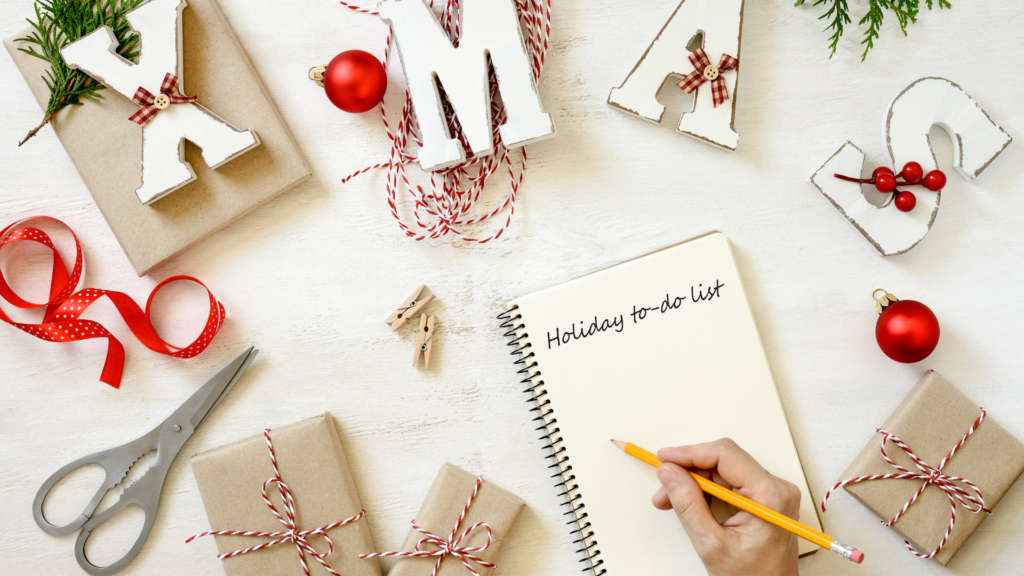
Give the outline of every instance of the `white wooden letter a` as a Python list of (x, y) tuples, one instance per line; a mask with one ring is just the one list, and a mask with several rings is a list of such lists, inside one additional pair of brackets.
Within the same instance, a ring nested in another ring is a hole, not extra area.
[[(620, 87), (612, 89), (608, 99), (609, 105), (624, 112), (655, 123), (662, 123), (665, 109), (657, 100), (658, 93), (672, 76), (684, 77), (695, 70), (688, 58), (690, 52), (687, 48), (698, 33), (703, 33), (703, 47), (713, 65), (717, 66), (722, 55), (726, 54), (740, 60), (740, 46), (743, 0), (683, 0)], [(721, 74), (730, 96), (725, 103), (714, 108), (710, 81), (702, 85), (696, 91), (692, 112), (682, 114), (677, 128), (678, 132), (730, 150), (735, 150), (740, 135), (733, 128), (739, 74), (739, 69)]]
[(488, 55), (496, 71), (502, 101), (507, 113), (507, 122), (498, 128), (503, 144), (509, 148), (519, 147), (555, 135), (555, 128), (549, 115), (543, 112), (522, 36), (514, 0), (464, 0), (461, 4), (460, 24), (462, 29), (458, 48), (454, 47), (425, 0), (385, 0), (378, 5), (380, 17), (392, 27), (413, 104), (422, 134), (422, 147), (418, 154), (421, 168), (427, 171), (437, 171), (459, 164), (466, 158), (461, 142), (451, 137), (441, 106), (437, 83), (441, 83), (475, 155), (484, 155), (493, 152), (491, 108), (487, 61)]
[[(126, 20), (140, 36), (141, 51), (137, 65), (116, 54), (117, 41), (110, 27), (100, 28), (63, 49), (61, 53), (68, 66), (82, 70), (116, 92), (131, 100), (140, 86), (154, 95), (160, 94), (165, 74), (178, 76), (184, 94), (184, 80), (182, 76), (182, 33), (181, 12), (187, 5), (185, 0), (151, 0), (126, 15)], [(142, 202), (149, 204), (196, 179), (195, 171), (184, 159), (184, 140), (190, 140), (201, 148), (204, 161), (212, 168), (216, 168), (243, 153), (259, 145), (259, 139), (252, 130), (243, 131), (229, 125), (200, 104), (172, 104), (161, 111), (143, 128), (142, 185), (136, 192)]]

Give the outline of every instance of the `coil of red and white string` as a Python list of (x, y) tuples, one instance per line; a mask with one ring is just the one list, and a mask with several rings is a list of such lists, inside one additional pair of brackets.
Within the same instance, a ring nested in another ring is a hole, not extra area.
[[(475, 576), (479, 576), (478, 572), (470, 565), (470, 561), (487, 568), (495, 568), (494, 564), (484, 561), (473, 553), (484, 551), (491, 545), (492, 533), (490, 526), (485, 522), (478, 522), (469, 527), (456, 538), (459, 529), (482, 484), (482, 477), (478, 477), (473, 490), (447, 541), (418, 526), (414, 519), (411, 524), (415, 530), (426, 536), (417, 543), (414, 551), (406, 552), (391, 552), (364, 554), (359, 555), (361, 559), (380, 557), (438, 557), (431, 575), (436, 575), (445, 557), (450, 555), (458, 558), (467, 569)], [(477, 529), (483, 527), (487, 534), (487, 541), (484, 545), (476, 547), (462, 547), (461, 542)], [(439, 548), (435, 550), (422, 550), (424, 544), (433, 544)]]
[[(847, 485), (864, 481), (888, 479), (911, 479), (924, 481), (919, 489), (892, 519), (881, 523), (886, 526), (892, 526), (917, 500), (929, 485), (934, 485), (946, 492), (951, 508), (950, 522), (943, 537), (936, 548), (926, 555), (918, 552), (909, 541), (905, 541), (908, 550), (921, 558), (932, 558), (942, 550), (948, 540), (956, 521), (957, 501), (969, 512), (974, 513), (984, 512), (991, 515), (992, 511), (986, 508), (981, 491), (974, 483), (965, 478), (942, 474), (942, 470), (977, 428), (987, 415), (983, 407), (981, 413), (967, 432), (940, 463), (937, 467), (932, 467), (917, 456), (910, 447), (897, 437), (879, 428), (875, 430), (882, 434), (881, 453), (886, 462), (902, 473), (858, 477), (838, 482), (826, 494), (821, 503), (821, 511), (825, 512), (825, 503), (834, 491)], [(892, 461), (885, 452), (885, 444), (891, 441), (908, 455), (921, 473), (914, 473)], [(969, 487), (973, 494), (955, 484), (961, 483)]]
[[(381, 117), (391, 145), (389, 159), (356, 172), (343, 179), (344, 183), (361, 174), (380, 168), (388, 168), (386, 185), (390, 210), (402, 231), (413, 240), (437, 239), (450, 233), (468, 242), (485, 243), (500, 237), (509, 225), (514, 214), (516, 198), (527, 166), (527, 149), (522, 146), (518, 172), (510, 152), (501, 141), (498, 128), (506, 119), (506, 113), (498, 95), (498, 86), (492, 68), (489, 81), (494, 152), (485, 156), (475, 156), (469, 151), (465, 163), (430, 175), (429, 191), (411, 182), (406, 171), (406, 165), (418, 161), (417, 153), (406, 150), (411, 141), (417, 149), (422, 145), (408, 89), (397, 130), (391, 130), (383, 104), (381, 108)], [(551, 0), (516, 0), (516, 7), (523, 30), (534, 82), (538, 82), (544, 64), (551, 31)], [(511, 186), (508, 195), (492, 210), (476, 217), (469, 214), (480, 198), (489, 178), (505, 165)], [(452, 41), (457, 42), (460, 35), (460, 0), (446, 0), (440, 16), (440, 23)], [(465, 227), (480, 223), (495, 217), (507, 208), (508, 213), (502, 226), (492, 235), (480, 239), (464, 234)], [(398, 214), (398, 191), (403, 183), (413, 200), (416, 231), (409, 227)], [(444, 111), (450, 134), (457, 134), (465, 150), (471, 150), (450, 108), (447, 104)], [(392, 32), (389, 28), (382, 62), (387, 69), (392, 41)], [(342, 5), (355, 11), (375, 15), (379, 13), (342, 0)]]
[[(256, 551), (289, 542), (294, 543), (298, 551), (300, 563), (305, 576), (311, 575), (305, 557), (307, 553), (314, 557), (331, 575), (342, 576), (332, 568), (325, 559), (334, 552), (333, 543), (326, 531), (358, 521), (365, 516), (365, 510), (354, 516), (344, 520), (302, 532), (297, 529), (295, 503), (291, 491), (281, 478), (278, 468), (270, 433), (271, 429), (266, 428), (264, 434), (275, 476), (265, 481), (262, 487), (262, 498), (271, 511), (285, 527), (286, 531), (274, 532), (233, 531), (228, 530), (204, 532), (187, 538), (186, 543), (205, 536), (216, 535), (267, 537), (278, 539), (243, 549), (217, 555), (218, 559), (224, 559)], [(285, 516), (281, 515), (268, 496), (267, 487), (272, 484), (277, 487), (285, 510)], [(321, 536), (328, 545), (328, 550), (319, 554), (308, 541), (308, 536)]]
[[(44, 317), (39, 324), (15, 322), (0, 308), (0, 319), (37, 338), (52, 342), (67, 342), (100, 338), (108, 339), (108, 350), (100, 380), (116, 388), (120, 385), (125, 358), (124, 346), (104, 327), (95, 321), (79, 319), (91, 304), (106, 296), (115, 306), (129, 328), (138, 340), (148, 348), (158, 353), (179, 358), (192, 358), (207, 348), (224, 323), (226, 314), (223, 306), (203, 283), (191, 276), (174, 276), (159, 283), (151, 292), (144, 311), (128, 296), (120, 292), (88, 288), (75, 292), (83, 274), (84, 260), (81, 246), (73, 231), (63, 222), (47, 216), (34, 216), (13, 223), (0, 231), (0, 248), (15, 242), (26, 241), (39, 244), (52, 251), (52, 270), (48, 301), (44, 303), (31, 303), (17, 296), (0, 271), (0, 298), (17, 308), (26, 309), (45, 308)], [(202, 332), (190, 345), (180, 348), (165, 342), (157, 333), (151, 322), (151, 308), (154, 297), (165, 286), (176, 281), (188, 281), (200, 285), (207, 293), (209, 300), (209, 316)], [(68, 269), (49, 236), (40, 229), (24, 225), (31, 220), (42, 220), (56, 223), (68, 230), (74, 240), (76, 251), (75, 263), (69, 275)]]

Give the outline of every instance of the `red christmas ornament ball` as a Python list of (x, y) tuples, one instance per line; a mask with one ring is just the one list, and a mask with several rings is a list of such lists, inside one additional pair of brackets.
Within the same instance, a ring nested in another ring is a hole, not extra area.
[(350, 50), (341, 53), (332, 59), (324, 72), (323, 83), (327, 96), (334, 105), (342, 110), (352, 113), (361, 113), (371, 110), (381, 102), (387, 88), (387, 77), (385, 69), (379, 60), (370, 53), (360, 50)]
[(890, 358), (902, 363), (916, 363), (928, 357), (935, 349), (939, 340), (940, 328), (936, 317), (932, 311), (922, 303), (911, 300), (901, 300), (889, 305), (883, 311), (876, 324), (876, 340), (882, 351)]
[(929, 191), (939, 191), (945, 187), (947, 180), (945, 174), (939, 170), (930, 171), (924, 178), (923, 184)]
[(895, 197), (894, 202), (897, 209), (903, 212), (908, 212), (914, 209), (916, 205), (916, 198), (913, 193), (906, 191), (900, 191)]

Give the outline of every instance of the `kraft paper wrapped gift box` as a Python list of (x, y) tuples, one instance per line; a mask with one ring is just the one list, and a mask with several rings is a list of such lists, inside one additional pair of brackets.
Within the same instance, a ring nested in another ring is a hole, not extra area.
[[(435, 479), (415, 519), (417, 525), (443, 539), (447, 539), (458, 521), (475, 486), (477, 477), (451, 464), (445, 463)], [(492, 530), (491, 544), (486, 550), (471, 553), (493, 565), (503, 544), (525, 504), (523, 500), (485, 480), (479, 490), (458, 530), (456, 537), (478, 522), (486, 522)], [(437, 558), (400, 558), (388, 573), (388, 576), (430, 576), (437, 562)], [(470, 573), (460, 560), (452, 556), (445, 556), (435, 576), (464, 576)], [(487, 543), (487, 531), (480, 527), (461, 542), (460, 547), (479, 547)], [(418, 542), (426, 536), (412, 528), (400, 550), (407, 552), (415, 550)], [(481, 576), (485, 576), (493, 570), (469, 561), (471, 565)], [(425, 544), (423, 550), (435, 550), (436, 546)]]
[[(327, 413), (315, 418), (271, 430), (270, 434), (281, 477), (294, 497), (298, 531), (310, 530), (355, 516), (363, 510), (342, 449), (333, 417)], [(194, 456), (191, 463), (212, 530), (280, 532), (286, 529), (262, 500), (261, 490), (264, 482), (274, 474), (266, 441), (262, 434)], [(327, 530), (335, 551), (325, 558), (335, 571), (346, 576), (381, 576), (377, 559), (361, 560), (358, 554), (375, 551), (366, 516), (355, 522)], [(302, 576), (296, 545), (289, 541), (268, 548), (224, 559), (222, 565), (227, 576)], [(260, 537), (216, 535), (217, 552), (221, 554), (251, 547), (274, 539)], [(283, 517), (285, 511), (276, 489), (270, 486), (267, 495)], [(328, 574), (317, 561), (307, 554), (306, 561), (312, 574)], [(321, 553), (328, 549), (321, 536), (308, 536), (309, 543)], [(198, 540), (190, 545), (201, 545), (204, 541)]]
[[(141, 185), (142, 129), (128, 119), (140, 107), (109, 88), (101, 91), (101, 102), (63, 108), (50, 124), (138, 275), (142, 276), (277, 195), (307, 179), (312, 172), (256, 72), (214, 0), (188, 0), (182, 13), (183, 41), (183, 83), (185, 94), (199, 96), (199, 103), (239, 129), (252, 129), (260, 138), (260, 145), (213, 170), (206, 165), (197, 146), (186, 144), (185, 157), (195, 171), (197, 179), (147, 207), (134, 192)], [(5, 46), (41, 107), (45, 108), (50, 94), (43, 77), (49, 65), (46, 61), (17, 50), (31, 45), (15, 40), (29, 35), (32, 29), (26, 29), (3, 41)], [(24, 190), (26, 198), (36, 193), (31, 190)], [(36, 138), (48, 137), (45, 129)]]
[[(880, 428), (902, 440), (921, 460), (936, 468), (968, 431), (981, 414), (981, 410), (935, 371), (928, 371)], [(989, 413), (942, 470), (942, 474), (969, 479), (980, 489), (987, 508), (998, 514), (997, 505), (1024, 470), (1024, 445), (995, 422), (1000, 415), (997, 411), (994, 415)], [(933, 485), (927, 487), (920, 497), (892, 527), (922, 553), (928, 554), (940, 543), (950, 522), (950, 502), (944, 491)], [(844, 489), (879, 517), (887, 522), (896, 515), (922, 485), (922, 480), (904, 479), (880, 479), (846, 485)], [(934, 559), (945, 566), (988, 515), (983, 512), (970, 514), (958, 501), (955, 525), (946, 544)], [(900, 473), (883, 460), (880, 450), (882, 435), (876, 433), (843, 475), (844, 479), (873, 475)], [(914, 473), (920, 472), (907, 454), (893, 443), (888, 441), (885, 451), (894, 462)]]

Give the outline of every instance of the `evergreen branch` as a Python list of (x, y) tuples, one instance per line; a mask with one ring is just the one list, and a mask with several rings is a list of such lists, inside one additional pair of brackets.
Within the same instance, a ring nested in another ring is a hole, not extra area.
[[(861, 44), (865, 46), (861, 61), (865, 61), (868, 53), (874, 46), (874, 42), (878, 37), (887, 10), (891, 11), (897, 19), (902, 32), (906, 37), (908, 24), (916, 23), (921, 9), (920, 0), (868, 0), (868, 11), (858, 22), (858, 26), (866, 26)], [(847, 0), (815, 0), (813, 6), (824, 4), (830, 7), (818, 20), (827, 20), (829, 24), (823, 31), (831, 31), (829, 38), (830, 59), (835, 54), (840, 40), (845, 31), (844, 26), (851, 22)], [(953, 7), (949, 0), (925, 0), (926, 7), (931, 11), (937, 3), (939, 10)], [(805, 0), (796, 0), (794, 6), (802, 6)]]
[(133, 32), (126, 18), (127, 14), (147, 0), (37, 0), (34, 9), (36, 18), (28, 20), (33, 30), (28, 36), (16, 40), (30, 44), (27, 48), (18, 48), (22, 52), (49, 62), (51, 67), (45, 73), (44, 80), (50, 93), (43, 120), (38, 126), (31, 130), (19, 146), (28, 141), (62, 109), (70, 105), (83, 105), (83, 99), (100, 102), (100, 91), (106, 87), (84, 72), (67, 66), (60, 52), (65, 47), (105, 25), (111, 29), (118, 43), (117, 54), (132, 62), (139, 56), (139, 36)]

